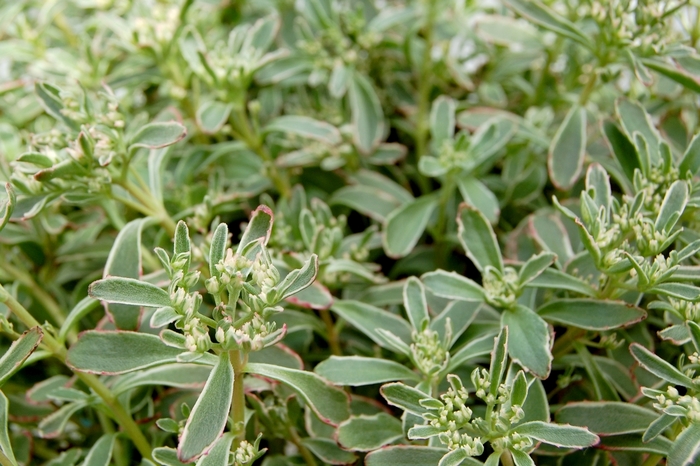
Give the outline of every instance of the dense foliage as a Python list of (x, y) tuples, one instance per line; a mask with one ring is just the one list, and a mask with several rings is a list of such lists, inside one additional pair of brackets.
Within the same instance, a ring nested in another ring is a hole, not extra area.
[(700, 461), (700, 253), (700, 53), (700, 11), (692, 0), (18, 0), (0, 2), (0, 178), (7, 184), (0, 208), (0, 464), (266, 466), (331, 464), (404, 465), (690, 465)]

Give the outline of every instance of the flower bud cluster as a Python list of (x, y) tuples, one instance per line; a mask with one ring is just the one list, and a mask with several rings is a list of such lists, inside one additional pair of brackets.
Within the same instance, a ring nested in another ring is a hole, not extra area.
[(243, 440), (236, 449), (233, 453), (233, 462), (234, 466), (245, 466), (250, 464), (254, 461), (260, 456), (258, 453), (258, 449), (254, 447), (251, 443), (246, 440)]
[(266, 322), (259, 314), (255, 313), (252, 319), (242, 324), (239, 328), (235, 328), (231, 323), (225, 320), (220, 322), (215, 335), (218, 342), (227, 350), (236, 349), (241, 350), (245, 352), (258, 351), (264, 348), (266, 344), (265, 338), (275, 333), (276, 327), (275, 322)]
[(683, 415), (692, 422), (700, 422), (700, 400), (696, 397), (689, 394), (681, 395), (675, 387), (669, 386), (665, 392), (655, 390), (645, 389), (644, 392), (646, 396), (654, 398), (656, 401), (653, 405), (655, 409), (664, 412), (669, 412), (669, 414), (676, 415), (674, 411), (680, 408), (679, 412), (684, 414)]
[(501, 437), (495, 439), (491, 442), (495, 451), (503, 451), (508, 449), (512, 450), (527, 451), (535, 444), (531, 438), (515, 432), (511, 432)]
[(185, 335), (185, 346), (189, 352), (207, 352), (211, 347), (212, 342), (209, 336), (209, 328), (201, 322), (198, 318), (194, 317), (184, 324), (183, 328), (183, 332)]
[(449, 361), (449, 354), (445, 344), (441, 341), (440, 336), (437, 332), (426, 327), (423, 331), (419, 332), (414, 331), (412, 335), (413, 342), (410, 346), (413, 360), (417, 368), (423, 373), (427, 375), (435, 374), (444, 369)]
[(486, 302), (492, 306), (509, 309), (515, 306), (517, 299), (521, 292), (518, 274), (516, 270), (511, 267), (506, 267), (503, 273), (489, 265), (486, 269), (482, 277), (482, 285), (485, 291)]
[(456, 431), (452, 432), (446, 432), (439, 435), (439, 440), (446, 445), (449, 450), (463, 449), (468, 456), (479, 456), (483, 454), (484, 448), (482, 441), (479, 437), (472, 437), (466, 433), (462, 433)]

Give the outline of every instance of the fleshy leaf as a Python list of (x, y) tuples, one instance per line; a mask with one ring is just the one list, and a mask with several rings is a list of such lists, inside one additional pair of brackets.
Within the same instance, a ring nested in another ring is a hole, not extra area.
[(166, 291), (152, 284), (131, 278), (113, 277), (109, 277), (104, 279), (93, 282), (90, 286), (88, 291), (91, 297), (112, 303), (118, 303), (149, 307), (163, 307), (170, 306), (171, 302), (170, 297)]
[(40, 327), (34, 327), (21, 335), (5, 352), (0, 360), (0, 387), (17, 371), (21, 368), (23, 362), (32, 354), (39, 344), (43, 337), (44, 333)]
[(554, 137), (549, 150), (548, 160), (548, 167), (551, 180), (556, 187), (561, 190), (570, 190), (579, 178), (583, 165), (586, 146), (586, 110), (575, 105), (569, 111)]
[(72, 368), (80, 371), (101, 374), (119, 374), (162, 364), (176, 362), (177, 356), (182, 353), (181, 349), (168, 346), (157, 336), (149, 334), (124, 331), (88, 331), (82, 333), (80, 338), (68, 351), (66, 362)]
[(497, 239), (490, 223), (481, 212), (466, 204), (460, 205), (457, 221), (459, 227), (458, 232), (460, 241), (468, 257), (473, 261), (475, 266), (483, 273), (487, 266), (491, 266), (502, 272), (503, 270), (503, 261)]
[(185, 137), (187, 133), (186, 129), (182, 124), (172, 121), (168, 122), (154, 122), (144, 126), (134, 135), (130, 141), (130, 150), (141, 147), (152, 149), (156, 149), (168, 146), (176, 143)]
[(550, 349), (551, 343), (550, 328), (542, 318), (527, 307), (519, 305), (515, 309), (504, 311), (502, 315), (502, 325), (509, 327), (509, 337), (508, 350), (511, 358), (538, 377), (543, 379), (547, 377), (551, 368), (552, 356)]
[(178, 459), (184, 462), (189, 462), (198, 457), (219, 438), (227, 422), (233, 394), (234, 372), (229, 357), (229, 353), (225, 351), (219, 355), (219, 361), (212, 371), (188, 418), (179, 441), (178, 450)]
[(307, 116), (286, 115), (275, 118), (266, 125), (264, 129), (265, 132), (271, 132), (276, 131), (285, 133), (289, 133), (323, 142), (329, 145), (338, 145), (342, 140), (340, 132), (336, 127), (326, 122), (317, 120)]
[(355, 451), (373, 451), (404, 436), (401, 421), (386, 413), (381, 412), (373, 415), (367, 415), (353, 416), (339, 425), (337, 431), (337, 439), (340, 445), (344, 448)]
[(557, 412), (556, 416), (557, 422), (586, 427), (592, 432), (601, 435), (615, 435), (644, 432), (654, 420), (658, 418), (658, 414), (649, 409), (629, 403), (619, 402), (574, 402), (566, 405)]
[(392, 212), (387, 216), (382, 238), (384, 249), (387, 255), (393, 258), (403, 257), (411, 252), (422, 235), (434, 210), (437, 206), (437, 198), (432, 195), (427, 195), (405, 204)]
[(644, 310), (621, 301), (578, 299), (562, 299), (549, 301), (536, 312), (546, 320), (560, 324), (569, 325), (589, 330), (608, 330), (634, 324), (644, 319), (647, 315)]
[(248, 363), (245, 368), (246, 372), (259, 375), (285, 383), (297, 391), (304, 400), (325, 423), (336, 425), (350, 416), (348, 396), (344, 391), (329, 384), (315, 373), (260, 363)]
[(331, 356), (330, 358), (320, 363), (313, 369), (316, 373), (335, 384), (340, 385), (359, 386), (401, 380), (419, 380), (419, 376), (404, 365), (391, 360), (358, 356)]

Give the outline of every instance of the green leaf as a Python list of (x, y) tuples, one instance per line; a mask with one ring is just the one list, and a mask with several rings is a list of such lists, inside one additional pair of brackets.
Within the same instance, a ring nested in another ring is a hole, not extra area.
[(668, 466), (678, 466), (695, 465), (697, 460), (700, 456), (700, 424), (691, 421), (689, 426), (683, 430), (675, 440), (668, 456)]
[(59, 436), (63, 431), (71, 416), (81, 409), (83, 409), (87, 404), (83, 401), (65, 404), (56, 411), (43, 418), (37, 426), (40, 438), (54, 438)]
[(74, 121), (62, 113), (64, 107), (60, 95), (61, 89), (47, 83), (36, 81), (34, 89), (41, 105), (48, 114), (65, 125), (72, 130), (77, 132), (79, 129), (79, 125)]
[(129, 150), (141, 147), (151, 149), (156, 149), (169, 146), (178, 142), (186, 136), (187, 132), (186, 128), (182, 124), (172, 121), (168, 122), (156, 122), (150, 123), (144, 126), (133, 136), (129, 142)]
[(455, 343), (457, 340), (474, 320), (481, 308), (482, 304), (474, 301), (470, 301), (454, 300), (448, 304), (442, 312), (431, 320), (429, 328), (437, 332), (439, 336), (443, 341), (446, 337), (446, 329), (447, 319), (450, 319), (451, 339), (447, 342), (449, 346)]
[[(103, 278), (107, 279), (111, 276), (138, 279), (141, 274), (141, 234), (145, 219), (136, 219), (126, 224), (120, 231), (112, 246), (104, 269)], [(112, 302), (106, 305), (106, 309), (112, 317), (116, 327), (123, 330), (137, 330), (141, 314), (140, 304), (136, 306), (125, 303)]]
[(621, 167), (628, 180), (632, 182), (634, 175), (634, 170), (638, 168), (642, 169), (636, 149), (630, 140), (618, 127), (615, 123), (606, 120), (603, 124), (603, 132), (608, 143), (614, 155)]
[[(616, 111), (623, 128), (629, 140), (634, 141), (638, 149), (641, 149), (635, 140), (634, 134), (638, 132), (646, 143), (649, 153), (651, 166), (655, 166), (660, 160), (659, 144), (662, 140), (658, 132), (651, 121), (650, 117), (644, 108), (638, 103), (625, 99), (619, 99), (616, 103)], [(645, 158), (640, 158), (640, 164), (643, 174), (648, 175), (650, 166), (646, 166)]]
[(549, 423), (538, 421), (532, 421), (520, 425), (514, 430), (521, 434), (535, 439), (542, 442), (559, 447), (572, 448), (584, 448), (598, 443), (599, 437), (588, 430), (584, 428), (567, 425)]
[(35, 327), (23, 333), (17, 340), (12, 343), (9, 349), (7, 349), (0, 360), (0, 386), (4, 385), (11, 376), (20, 369), (23, 363), (32, 353), (37, 348), (43, 337), (44, 333), (40, 327)]
[(584, 108), (574, 106), (570, 110), (554, 136), (548, 154), (548, 170), (553, 184), (560, 190), (570, 190), (579, 178), (583, 165), (586, 146), (586, 113)]
[(93, 282), (90, 286), (88, 290), (89, 295), (94, 298), (112, 303), (118, 303), (149, 307), (165, 307), (171, 305), (170, 297), (166, 291), (152, 284), (135, 279), (118, 277), (111, 276), (107, 278)]
[(224, 433), (214, 444), (208, 452), (197, 461), (197, 466), (228, 466), (229, 464), (230, 450), (235, 436), (230, 433)]
[(8, 428), (9, 415), (8, 408), (9, 403), (7, 398), (1, 390), (0, 392), (0, 449), (4, 455), (10, 459), (15, 465), (16, 462), (12, 446), (9, 435)]
[(88, 331), (83, 333), (76, 343), (70, 348), (67, 355), (66, 362), (71, 368), (84, 372), (103, 374), (118, 374), (146, 368), (162, 364), (175, 362), (182, 349), (165, 345), (157, 335), (124, 331)]
[(552, 268), (548, 268), (528, 283), (528, 287), (541, 288), (551, 288), (574, 292), (593, 297), (597, 296), (596, 290), (592, 288), (589, 284), (582, 280), (566, 273)]
[(638, 343), (632, 343), (629, 348), (632, 355), (644, 369), (674, 385), (681, 385), (690, 388), (695, 386), (692, 380), (686, 375), (681, 372), (675, 367), (663, 359), (653, 353)]
[(609, 176), (606, 170), (599, 163), (594, 163), (589, 166), (586, 175), (586, 180), (585, 185), (588, 193), (598, 207), (605, 207), (609, 213), (612, 206), (612, 196)]
[(531, 457), (526, 453), (522, 451), (518, 450), (509, 450), (513, 460), (515, 466), (535, 466), (535, 464)]
[(420, 331), (424, 322), (429, 322), (430, 318), (428, 312), (428, 307), (425, 295), (425, 291), (422, 283), (415, 277), (409, 277), (404, 286), (403, 297), (407, 315), (412, 326), (415, 331)]
[(684, 283), (665, 282), (655, 286), (645, 291), (648, 293), (653, 293), (660, 294), (674, 298), (694, 302), (700, 301), (700, 288), (695, 286)]
[(687, 321), (686, 324), (688, 328), (690, 334), (691, 340), (696, 351), (700, 352), (700, 326), (695, 322), (691, 321)]
[(574, 24), (544, 4), (537, 0), (505, 0), (505, 4), (519, 14), (535, 23), (560, 35), (571, 39), (592, 50), (594, 49), (593, 45), (589, 37)]
[(294, 389), (312, 409), (322, 421), (335, 426), (350, 416), (348, 396), (343, 390), (330, 385), (316, 374), (299, 370), (291, 369), (268, 364), (256, 363), (248, 363), (245, 368), (245, 372), (256, 374), (285, 383)]
[(487, 266), (491, 266), (503, 273), (503, 261), (497, 239), (490, 223), (482, 213), (471, 206), (463, 203), (460, 206), (457, 219), (459, 240), (468, 257), (473, 261), (475, 266), (483, 273)]
[(511, 404), (521, 406), (525, 401), (527, 397), (528, 391), (528, 385), (526, 377), (524, 371), (518, 371), (517, 375), (513, 381), (511, 391)]
[(400, 382), (396, 382), (383, 385), (380, 390), (381, 395), (385, 398), (390, 405), (395, 406), (407, 412), (415, 414), (419, 416), (429, 411), (419, 402), (426, 399), (432, 399), (430, 396), (415, 388), (410, 387)]
[(388, 312), (376, 307), (358, 301), (344, 300), (338, 300), (331, 306), (331, 310), (355, 327), (361, 331), (376, 343), (381, 346), (389, 349), (393, 348), (384, 335), (377, 330), (382, 329), (391, 332), (407, 344), (412, 343), (411, 330), (410, 325), (404, 320), (394, 314)]
[(2, 215), (0, 219), (0, 231), (6, 226), (10, 219), (16, 205), (16, 197), (14, 189), (8, 181), (5, 185), (5, 190), (7, 195), (7, 199), (2, 200), (0, 203), (0, 209), (2, 209)]
[(59, 331), (57, 339), (60, 343), (64, 343), (68, 334), (74, 326), (78, 324), (81, 319), (82, 319), (99, 306), (99, 301), (88, 296), (79, 301), (69, 313)]
[(271, 209), (265, 205), (261, 205), (253, 211), (249, 222), (243, 233), (239, 244), (236, 251), (236, 255), (240, 255), (249, 244), (256, 241), (262, 241), (262, 245), (266, 245), (270, 237), (273, 221), (273, 213)]
[[(153, 457), (155, 461), (159, 464), (166, 466), (186, 466), (186, 464), (178, 460), (177, 450), (169, 447), (159, 447), (153, 449)], [(188, 464), (195, 464), (193, 463), (186, 463)]]
[(129, 374), (121, 377), (111, 386), (112, 390), (115, 394), (120, 394), (131, 389), (142, 386), (160, 386), (173, 387), (187, 389), (193, 389), (202, 388), (208, 378), (211, 371), (211, 367), (207, 365), (188, 363), (174, 363), (170, 364), (165, 364)]
[(276, 118), (269, 122), (263, 129), (264, 133), (275, 132), (280, 132), (294, 134), (306, 138), (317, 140), (333, 146), (337, 145), (343, 140), (339, 130), (334, 126), (326, 122), (320, 121), (307, 116), (285, 115)]
[(696, 76), (677, 66), (671, 66), (663, 62), (653, 58), (641, 58), (640, 60), (646, 67), (651, 69), (676, 82), (686, 88), (696, 93), (700, 93), (700, 81)]
[(108, 466), (111, 460), (116, 434), (104, 434), (97, 440), (88, 453), (83, 463), (83, 466)]
[(353, 136), (355, 143), (362, 153), (370, 154), (382, 139), (384, 131), (384, 117), (380, 101), (368, 79), (364, 76), (356, 72), (352, 76), (349, 83), (349, 99), (352, 116), (353, 130)]
[(686, 150), (679, 164), (679, 173), (681, 180), (689, 171), (692, 176), (696, 174), (700, 168), (700, 134), (696, 134), (693, 138)]
[(401, 421), (386, 413), (381, 412), (373, 415), (369, 415), (351, 416), (348, 420), (344, 421), (338, 426), (337, 433), (337, 439), (339, 444), (344, 448), (354, 451), (372, 451), (404, 437)]
[(442, 457), (437, 466), (457, 466), (462, 464), (469, 456), (465, 450), (461, 448), (456, 449), (451, 451)]
[(580, 299), (561, 299), (547, 302), (544, 306), (538, 309), (537, 313), (546, 320), (555, 323), (569, 325), (589, 330), (608, 330), (631, 325), (641, 321), (646, 317), (646, 312), (637, 307), (621, 301)]
[(683, 180), (676, 180), (666, 192), (655, 223), (655, 229), (657, 231), (669, 234), (681, 216), (682, 216), (689, 198), (689, 194), (688, 183)]
[(198, 457), (219, 438), (227, 422), (233, 394), (234, 372), (229, 357), (229, 353), (225, 351), (219, 355), (218, 362), (212, 371), (188, 418), (179, 441), (178, 450), (178, 460), (188, 463)]
[(489, 388), (489, 393), (495, 397), (498, 397), (498, 390), (503, 378), (506, 369), (508, 340), (508, 327), (504, 327), (494, 339), (494, 346), (491, 355), (490, 367), (489, 371), (491, 384)]
[(296, 269), (289, 273), (278, 286), (281, 296), (279, 299), (285, 299), (295, 294), (300, 292), (310, 286), (316, 278), (318, 270), (318, 257), (316, 254), (312, 254), (301, 269)]
[(463, 175), (458, 178), (457, 185), (460, 193), (465, 203), (470, 205), (481, 211), (491, 224), (496, 224), (500, 214), (500, 208), (499, 201), (495, 194), (483, 183), (473, 176), (469, 175)]
[(360, 386), (402, 380), (412, 380), (419, 381), (419, 376), (402, 364), (391, 360), (358, 356), (330, 356), (330, 358), (317, 365), (313, 371), (336, 385)]
[(644, 432), (654, 420), (658, 419), (658, 414), (651, 410), (631, 403), (619, 402), (578, 402), (568, 403), (557, 412), (556, 416), (557, 422), (571, 424), (575, 426), (587, 427), (591, 432), (601, 435), (614, 435)]
[(421, 278), (427, 289), (437, 296), (449, 299), (456, 299), (472, 301), (484, 301), (484, 291), (482, 287), (475, 282), (454, 272), (447, 272), (443, 270), (437, 270), (422, 275)]
[(337, 60), (334, 64), (328, 83), (328, 89), (331, 96), (337, 99), (343, 98), (347, 90), (348, 84), (352, 75), (352, 68), (344, 64), (342, 60)]
[(174, 241), (174, 252), (173, 257), (185, 254), (188, 256), (187, 261), (184, 269), (188, 271), (191, 260), (191, 243), (189, 234), (189, 230), (186, 223), (181, 219), (176, 226)]
[(402, 257), (410, 253), (418, 242), (424, 231), (433, 212), (437, 206), (437, 198), (433, 195), (427, 195), (402, 205), (388, 215), (382, 237), (383, 246), (386, 253), (389, 257), (396, 258)]
[(445, 448), (436, 448), (421, 446), (400, 445), (383, 448), (373, 451), (366, 456), (365, 461), (365, 466), (395, 466), (399, 465), (406, 466), (417, 466), (436, 465), (447, 452)]
[(359, 212), (381, 223), (385, 223), (389, 214), (401, 206), (401, 202), (380, 189), (375, 187), (363, 185), (353, 185), (343, 187), (334, 192), (329, 202), (330, 205), (337, 204), (343, 205)]
[(225, 256), (228, 243), (228, 237), (229, 233), (227, 224), (221, 222), (217, 227), (212, 237), (209, 255), (209, 265), (210, 275), (218, 277), (222, 274), (216, 269), (216, 266)]
[(218, 133), (228, 120), (232, 108), (232, 104), (226, 104), (216, 101), (209, 101), (200, 105), (197, 111), (196, 118), (197, 124), (204, 134), (214, 134)]
[(478, 358), (490, 354), (493, 347), (493, 334), (489, 334), (485, 335), (480, 335), (460, 347), (457, 351), (452, 350), (447, 372), (451, 372), (453, 371), (462, 364), (470, 360)]
[(324, 464), (339, 465), (344, 465), (356, 462), (357, 456), (354, 454), (344, 450), (339, 447), (336, 442), (330, 439), (320, 438), (306, 438), (301, 440), (301, 443), (322, 460)]
[(550, 350), (551, 344), (550, 328), (542, 318), (527, 307), (519, 305), (514, 309), (504, 311), (501, 318), (501, 325), (509, 327), (509, 335), (508, 350), (511, 358), (536, 376), (543, 379), (548, 376), (551, 368), (552, 355)]
[(665, 437), (658, 437), (651, 441), (647, 442), (643, 442), (641, 436), (637, 434), (625, 434), (613, 436), (602, 437), (599, 446), (601, 449), (624, 452), (633, 455), (636, 453), (650, 453), (660, 455), (666, 457), (668, 456), (673, 447), (673, 443)]
[(531, 257), (522, 267), (519, 272), (519, 281), (521, 286), (526, 285), (544, 272), (550, 265), (554, 263), (557, 257), (554, 253), (544, 251), (536, 255)]
[[(430, 115), (430, 129), (434, 150), (439, 151), (443, 141), (452, 139), (454, 135), (455, 123), (455, 114), (456, 104), (454, 100), (447, 96), (441, 95), (433, 102)], [(421, 156), (426, 154), (417, 154)]]
[(646, 443), (650, 442), (659, 437), (665, 431), (673, 425), (679, 418), (668, 414), (663, 414), (652, 422), (644, 432), (642, 437), (642, 441)]

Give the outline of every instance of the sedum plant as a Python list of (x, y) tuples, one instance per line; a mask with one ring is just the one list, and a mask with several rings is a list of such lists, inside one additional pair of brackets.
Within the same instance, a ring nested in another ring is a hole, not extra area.
[(218, 2), (210, 0), (22, 0), (0, 4), (0, 266), (0, 465), (289, 466), (304, 464), (526, 465), (609, 464), (686, 466), (699, 462), (700, 236), (697, 219), (700, 160), (698, 4), (688, 1), (503, 0), (492, 2), (432, 0), (276, 0)]

